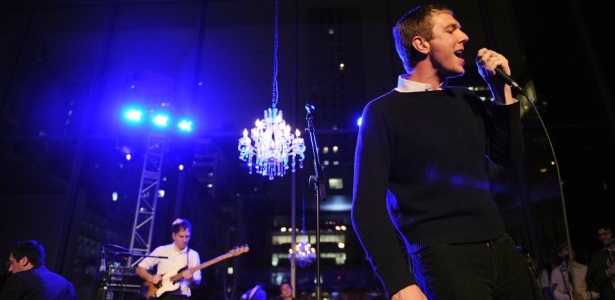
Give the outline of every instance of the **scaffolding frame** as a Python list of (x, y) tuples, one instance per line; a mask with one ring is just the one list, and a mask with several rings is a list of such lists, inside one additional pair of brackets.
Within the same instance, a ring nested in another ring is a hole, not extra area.
[(148, 135), (146, 149), (140, 183), (139, 196), (137, 201), (133, 226), (129, 249), (131, 254), (141, 257), (132, 263), (132, 257), (127, 261), (127, 266), (134, 267), (150, 252), (156, 211), (159, 194), (160, 183), (165, 149), (166, 139), (164, 135), (157, 133), (150, 132)]

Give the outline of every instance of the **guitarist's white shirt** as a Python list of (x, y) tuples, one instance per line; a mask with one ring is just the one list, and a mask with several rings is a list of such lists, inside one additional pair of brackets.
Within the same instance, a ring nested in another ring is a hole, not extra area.
[[(154, 266), (158, 265), (157, 270), (157, 274), (162, 275), (169, 273), (174, 275), (178, 273), (179, 270), (185, 267), (187, 262), (189, 268), (195, 267), (201, 263), (199, 253), (191, 249), (190, 248), (188, 256), (186, 254), (187, 247), (183, 250), (178, 250), (175, 244), (167, 244), (169, 245), (160, 246), (150, 253), (151, 256), (157, 256), (168, 257), (168, 259), (163, 259), (151, 257), (147, 257), (140, 262), (138, 266), (150, 271)], [(191, 295), (191, 291), (189, 284), (186, 280), (182, 280), (180, 283), (181, 294), (190, 297)], [(201, 270), (196, 270), (192, 276), (195, 281), (201, 281)]]

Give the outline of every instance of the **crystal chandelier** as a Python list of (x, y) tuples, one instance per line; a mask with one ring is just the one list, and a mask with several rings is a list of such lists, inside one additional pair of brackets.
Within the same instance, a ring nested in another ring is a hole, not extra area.
[(278, 45), (278, 4), (276, 0), (275, 10), (274, 33), (274, 61), (272, 101), (272, 107), (264, 111), (264, 116), (263, 120), (256, 120), (255, 127), (251, 129), (249, 137), (248, 130), (244, 128), (243, 137), (239, 139), (238, 149), (240, 153), (239, 158), (248, 162), (250, 175), (255, 167), (256, 172), (273, 180), (275, 176), (283, 176), (289, 167), (288, 164), (290, 159), (292, 173), (296, 171), (296, 158), (298, 155), (300, 168), (303, 168), (303, 163), (305, 148), (304, 139), (300, 137), (300, 131), (296, 129), (295, 134), (291, 134), (291, 128), (283, 119), (282, 111), (276, 108), (278, 100), (278, 85), (277, 81), (278, 63), (277, 53)]
[[(300, 242), (295, 245), (296, 262), (298, 266), (303, 267), (307, 267), (315, 261), (316, 257), (316, 249), (312, 248), (310, 243), (306, 242)], [(289, 260), (292, 260), (292, 250), (294, 249), (289, 249)]]

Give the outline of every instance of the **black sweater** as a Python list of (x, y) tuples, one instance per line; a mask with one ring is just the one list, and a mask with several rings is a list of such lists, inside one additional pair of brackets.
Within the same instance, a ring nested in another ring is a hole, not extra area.
[(504, 234), (504, 224), (490, 193), (489, 179), (486, 170), (486, 157), (494, 163), (510, 167), (518, 165), (523, 158), (523, 143), (520, 119), (519, 103), (508, 105), (487, 105), (471, 91), (464, 88), (447, 88), (439, 91), (403, 93), (392, 91), (368, 103), (364, 110), (356, 150), (355, 161), (352, 218), (354, 227), (375, 271), (382, 282), (389, 297), (408, 285), (417, 283), (408, 268), (403, 251), (399, 245), (397, 230), (402, 236), (409, 252), (413, 253), (427, 247), (443, 244), (485, 241)]

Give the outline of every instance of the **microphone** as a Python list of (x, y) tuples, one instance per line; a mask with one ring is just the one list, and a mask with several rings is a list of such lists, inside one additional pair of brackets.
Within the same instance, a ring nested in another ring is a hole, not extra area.
[(527, 97), (527, 96), (521, 87), (507, 74), (504, 71), (499, 65), (495, 70), (496, 75), (504, 82), (510, 86), (514, 90), (523, 95)]
[(106, 272), (106, 259), (105, 248), (103, 244), (101, 254), (101, 262), (100, 269), (99, 267), (100, 272)]

